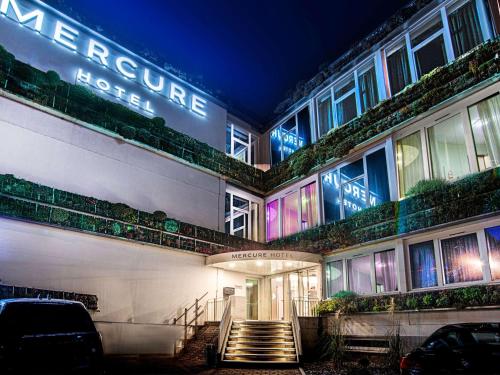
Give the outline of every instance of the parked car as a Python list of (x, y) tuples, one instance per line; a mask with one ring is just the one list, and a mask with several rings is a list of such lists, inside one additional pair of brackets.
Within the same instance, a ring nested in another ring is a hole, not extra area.
[(101, 373), (103, 351), (100, 337), (89, 314), (82, 303), (73, 301), (42, 299), (21, 299), (0, 300), (0, 369), (8, 373), (65, 373)]
[(444, 326), (432, 334), (421, 346), (402, 358), (400, 363), (401, 375), (446, 374), (500, 374), (500, 323), (463, 323)]

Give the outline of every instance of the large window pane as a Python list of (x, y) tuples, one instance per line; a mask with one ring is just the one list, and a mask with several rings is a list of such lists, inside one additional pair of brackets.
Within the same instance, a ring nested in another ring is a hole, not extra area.
[(343, 205), (344, 218), (346, 218), (366, 207), (366, 199), (365, 180), (363, 176), (364, 172), (364, 166), (363, 159), (361, 159), (340, 168), (340, 180), (342, 196), (341, 201)]
[(500, 94), (477, 103), (469, 108), (470, 119), (473, 133), (477, 160), (480, 171), (500, 164)]
[(349, 289), (354, 292), (360, 294), (365, 294), (372, 293), (371, 270), (371, 265), (370, 256), (364, 256), (356, 258), (350, 259), (347, 261), (348, 271)]
[(283, 159), (285, 159), (289, 156), (299, 148), (299, 144), (304, 142), (300, 142), (297, 136), (297, 128), (296, 124), (295, 115), (281, 126), (282, 130), (281, 131), (282, 139)]
[(231, 148), (232, 136), (231, 138), (232, 132), (232, 126), (229, 124), (227, 124), (226, 129), (226, 154), (232, 155), (231, 154)]
[(386, 251), (380, 252), (375, 253), (375, 268), (376, 290), (377, 293), (389, 292), (397, 290), (397, 279), (396, 275), (395, 254), (395, 250), (390, 250)]
[(455, 54), (456, 58), (457, 57), (465, 53), (482, 42), (482, 36), (477, 12), (474, 1), (469, 1), (448, 16), (451, 37)]
[(403, 46), (391, 54), (387, 58), (387, 65), (391, 94), (394, 95), (401, 91), (405, 86), (411, 83), (411, 77), (406, 46)]
[(328, 95), (324, 97), (319, 99), (318, 100), (318, 115), (319, 135), (321, 136), (327, 133), (331, 129), (333, 128), (333, 119), (332, 104), (331, 97), (332, 96)]
[(327, 223), (331, 223), (340, 220), (340, 200), (339, 193), (340, 185), (338, 179), (338, 170), (333, 170), (335, 171), (330, 171), (322, 175), (322, 180), (323, 202), (325, 221)]
[(282, 230), (283, 236), (287, 236), (295, 233), (299, 231), (298, 216), (298, 192), (294, 192), (286, 196), (281, 200), (282, 210)]
[(444, 44), (444, 40), (442, 35), (440, 35), (416, 51), (415, 51), (414, 55), (418, 78), (433, 70), (434, 68), (445, 65), (447, 61), (445, 48)]
[(348, 122), (357, 116), (357, 112), (355, 94), (353, 93), (336, 104), (336, 113), (337, 125), (340, 126)]
[(420, 132), (416, 132), (397, 141), (397, 162), (399, 181), (399, 191), (401, 197), (405, 196), (406, 192), (418, 182), (424, 178), (422, 147)]
[(368, 109), (374, 106), (378, 103), (378, 94), (377, 83), (376, 79), (375, 68), (371, 66), (371, 68), (359, 76), (358, 82), (359, 80), (359, 87), (361, 102), (361, 111), (364, 112)]
[(485, 230), (487, 244), (489, 255), (489, 260), (490, 268), (493, 280), (500, 280), (500, 225), (495, 227), (487, 228)]
[(279, 200), (274, 200), (274, 201), (267, 203), (266, 210), (266, 236), (268, 241), (270, 241), (279, 238)]
[(461, 116), (457, 115), (440, 123), (428, 129), (429, 141), (431, 157), (432, 173), (434, 178), (439, 178), (447, 180), (452, 180), (469, 173), (469, 168), (465, 141), (464, 130), (462, 124)]
[(409, 246), (410, 263), (412, 284), (412, 288), (423, 288), (437, 286), (437, 273), (434, 249), (433, 241), (428, 241), (423, 243), (413, 244)]
[(339, 260), (340, 261), (336, 261), (327, 263), (326, 268), (327, 295), (327, 297), (331, 297), (338, 292), (344, 289), (343, 276), (343, 261)]
[(445, 281), (448, 284), (452, 283), (478, 281), (483, 279), (482, 268), (477, 238), (475, 234), (471, 234), (441, 241), (442, 252)]
[(315, 182), (301, 188), (301, 230), (305, 230), (313, 227), (317, 225), (318, 223), (317, 198), (317, 193), (316, 184)]
[(270, 134), (271, 152), (271, 162), (273, 166), (281, 161), (281, 127), (276, 127), (278, 128), (273, 129)]
[(366, 157), (369, 194), (369, 206), (375, 206), (379, 204), (390, 200), (388, 177), (386, 161), (385, 149), (380, 149)]
[(306, 107), (300, 111), (297, 115), (297, 119), (298, 135), (299, 136), (297, 146), (301, 148), (305, 145), (310, 143), (311, 134), (309, 108), (310, 107)]

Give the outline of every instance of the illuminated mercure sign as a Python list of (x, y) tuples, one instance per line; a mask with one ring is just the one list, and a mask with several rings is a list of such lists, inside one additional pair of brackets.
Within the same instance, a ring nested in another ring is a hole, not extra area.
[[(84, 33), (79, 30), (70, 22), (64, 22), (54, 14), (44, 11), (44, 5), (37, 6), (38, 2), (29, 2), (18, 0), (0, 0), (0, 14), (11, 19), (71, 51), (102, 67), (109, 69), (125, 79), (135, 82), (143, 86), (151, 93), (159, 95), (201, 117), (206, 117), (206, 100), (193, 93), (189, 93), (184, 87), (172, 81), (167, 80), (164, 74), (150, 64), (124, 50), (110, 47), (112, 43), (92, 32)], [(151, 115), (155, 112), (150, 100), (126, 89), (118, 82), (113, 82), (97, 73), (86, 70), (80, 66), (75, 68), (75, 82), (89, 86), (98, 91), (112, 96)]]

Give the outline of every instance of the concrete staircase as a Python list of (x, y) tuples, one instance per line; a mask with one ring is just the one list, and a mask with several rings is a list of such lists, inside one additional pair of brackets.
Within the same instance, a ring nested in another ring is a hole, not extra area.
[(267, 364), (271, 363), (282, 364), (298, 364), (298, 355), (294, 336), (291, 323), (286, 321), (233, 321), (226, 343), (223, 350), (222, 361), (228, 363)]

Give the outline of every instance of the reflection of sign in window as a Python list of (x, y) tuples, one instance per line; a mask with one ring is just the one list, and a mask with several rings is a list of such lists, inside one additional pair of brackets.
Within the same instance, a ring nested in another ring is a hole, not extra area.
[[(364, 178), (362, 177), (342, 183), (342, 190), (343, 206), (352, 211), (360, 211), (366, 207), (366, 190), (364, 184)], [(333, 172), (329, 172), (323, 175), (323, 184), (332, 185), (339, 191), (341, 185), (338, 180), (337, 171)], [(369, 205), (373, 207), (382, 202), (381, 201), (377, 194), (370, 191), (369, 198)], [(336, 203), (339, 204), (341, 199), (339, 196)], [(348, 180), (344, 175), (342, 178), (343, 181)]]
[(294, 131), (289, 131), (282, 128), (278, 127), (271, 132), (271, 138), (278, 140), (281, 140), (281, 144), (278, 149), (280, 152), (283, 148), (283, 152), (291, 154), (299, 148), (303, 147), (305, 142), (303, 138), (296, 135)]

